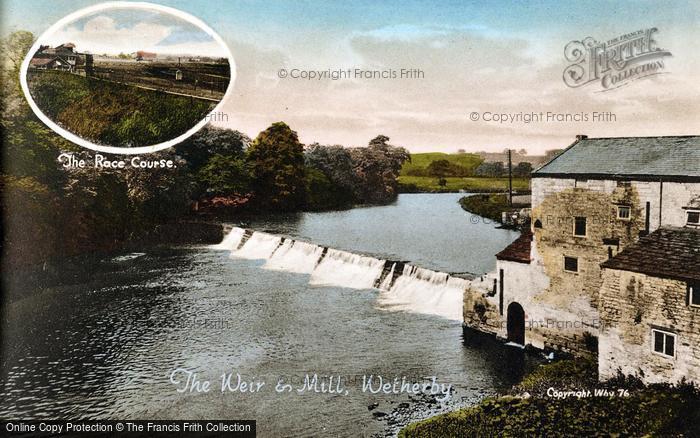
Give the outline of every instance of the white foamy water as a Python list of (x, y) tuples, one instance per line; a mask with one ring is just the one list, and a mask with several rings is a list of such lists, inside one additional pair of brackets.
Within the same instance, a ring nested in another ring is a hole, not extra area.
[(245, 229), (237, 227), (233, 227), (230, 231), (224, 238), (221, 243), (212, 246), (213, 249), (222, 250), (228, 250), (232, 251), (236, 249), (239, 245), (245, 233)]
[(285, 239), (281, 246), (274, 252), (263, 267), (267, 269), (280, 270), (298, 273), (309, 274), (314, 270), (325, 249), (320, 246), (304, 242), (296, 241), (289, 239)]
[(282, 239), (281, 237), (276, 236), (265, 233), (255, 231), (247, 241), (243, 245), (239, 250), (232, 251), (231, 256), (250, 259), (268, 259), (279, 245)]
[(394, 271), (395, 273), (396, 263), (393, 263), (389, 272), (387, 276), (383, 279), (381, 284), (379, 285), (379, 289), (382, 290), (387, 290), (390, 288), (393, 277)]
[[(239, 249), (246, 230), (239, 228), (233, 228), (220, 244), (214, 248), (231, 250), (231, 257), (267, 260), (263, 268), (273, 270), (279, 270), (310, 275), (309, 283), (313, 285), (324, 285), (360, 289), (373, 289), (380, 278), (387, 262), (384, 260), (311, 244), (256, 231), (250, 237)], [(403, 273), (391, 284), (397, 264), (393, 263), (389, 271), (379, 286), (380, 292), (378, 301), (381, 306), (388, 309), (441, 316), (448, 319), (462, 321), (463, 294), (470, 284), (469, 280), (453, 277), (446, 273), (434, 271), (407, 264), (403, 268)]]
[(379, 300), (380, 305), (394, 309), (441, 316), (449, 319), (462, 321), (463, 294), (469, 284), (468, 280), (452, 277), (445, 273), (433, 271), (406, 264), (402, 274), (396, 280), (389, 290), (381, 290)]
[(329, 248), (326, 255), (321, 261), (311, 275), (310, 284), (317, 285), (331, 285), (361, 289), (369, 289), (373, 288), (376, 281), (381, 275), (384, 267), (385, 261), (370, 257), (362, 256), (352, 253)]

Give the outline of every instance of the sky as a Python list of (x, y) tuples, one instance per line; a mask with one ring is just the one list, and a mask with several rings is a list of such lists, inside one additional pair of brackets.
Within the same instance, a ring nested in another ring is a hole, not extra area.
[(112, 9), (89, 14), (63, 27), (57, 31), (42, 35), (42, 44), (47, 44), (53, 47), (63, 43), (72, 42), (78, 51), (99, 54), (133, 53), (140, 50), (167, 55), (187, 54), (214, 57), (227, 57), (227, 51), (202, 29), (177, 17), (152, 11), (125, 9)]
[[(532, 1), (494, 2), (446, 1), (315, 1), (189, 0), (155, 2), (185, 11), (203, 20), (223, 38), (235, 58), (237, 78), (223, 108), (228, 120), (219, 124), (242, 131), (252, 137), (275, 121), (284, 121), (297, 131), (302, 142), (361, 146), (380, 133), (389, 136), (392, 144), (404, 146), (414, 152), (436, 151), (526, 149), (534, 154), (569, 145), (579, 133), (591, 137), (681, 135), (699, 134), (700, 118), (700, 1)], [(654, 59), (664, 64), (657, 74), (630, 82), (622, 87), (603, 92), (600, 81), (572, 89), (563, 81), (564, 70), (572, 63), (564, 57), (567, 43), (589, 37), (601, 42), (650, 27), (658, 30), (652, 35), (657, 47), (671, 53)], [(21, 28), (39, 35), (64, 15), (99, 2), (59, 0), (5, 0), (2, 4), (3, 34)], [(156, 19), (149, 24), (150, 40), (170, 45), (189, 39), (190, 44), (209, 44), (190, 35), (171, 32), (167, 36)], [(117, 34), (140, 23), (92, 17), (94, 25)], [(330, 73), (349, 69), (353, 74), (337, 80), (292, 78), (307, 72)], [(401, 69), (421, 72), (415, 78), (400, 78)], [(514, 120), (494, 121), (492, 114), (504, 114)], [(543, 121), (524, 122), (531, 115), (543, 115)], [(75, 30), (87, 28), (89, 19)]]

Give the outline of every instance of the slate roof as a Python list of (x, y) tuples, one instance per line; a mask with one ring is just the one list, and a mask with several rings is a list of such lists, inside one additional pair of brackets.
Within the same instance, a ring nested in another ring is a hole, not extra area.
[(531, 250), (532, 234), (529, 230), (524, 232), (514, 241), (508, 246), (496, 255), (497, 260), (501, 260), (530, 264), (531, 260), (530, 256)]
[(656, 277), (669, 278), (686, 281), (700, 281), (700, 229), (688, 228), (666, 227), (659, 229), (626, 248), (614, 257), (601, 264), (603, 268), (622, 270), (641, 273)]
[(534, 177), (559, 176), (575, 177), (579, 175), (586, 175), (592, 178), (608, 176), (629, 177), (681, 177), (700, 180), (700, 136), (664, 136), (656, 137), (583, 138), (578, 140), (553, 159), (532, 173)]
[(30, 64), (33, 65), (37, 66), (46, 65), (51, 63), (57, 58), (33, 58), (30, 60)]

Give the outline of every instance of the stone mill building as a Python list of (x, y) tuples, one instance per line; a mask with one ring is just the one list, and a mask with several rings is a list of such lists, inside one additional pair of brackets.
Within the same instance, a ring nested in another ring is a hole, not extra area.
[(481, 289), (477, 286), (465, 292), (464, 321), (466, 326), (497, 335), (513, 343), (585, 356), (597, 356), (601, 380), (619, 373), (636, 375), (649, 382), (688, 380), (700, 383), (700, 136), (597, 138), (578, 136), (574, 143), (532, 174), (531, 228), (497, 255), (497, 269), (493, 286)]

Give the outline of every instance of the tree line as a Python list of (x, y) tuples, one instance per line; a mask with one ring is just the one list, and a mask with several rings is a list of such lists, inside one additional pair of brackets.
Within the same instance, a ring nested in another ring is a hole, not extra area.
[(186, 161), (193, 180), (193, 197), (210, 209), (219, 205), (254, 211), (287, 211), (347, 208), (357, 204), (379, 204), (392, 201), (397, 195), (399, 173), (404, 162), (410, 159), (410, 154), (403, 148), (390, 145), (388, 137), (380, 135), (370, 141), (368, 146), (347, 148), (339, 145), (323, 145), (315, 143), (305, 147), (299, 140), (296, 132), (283, 122), (276, 122), (263, 131), (253, 140), (238, 131), (211, 126), (206, 127), (189, 139), (175, 147), (175, 154)]

